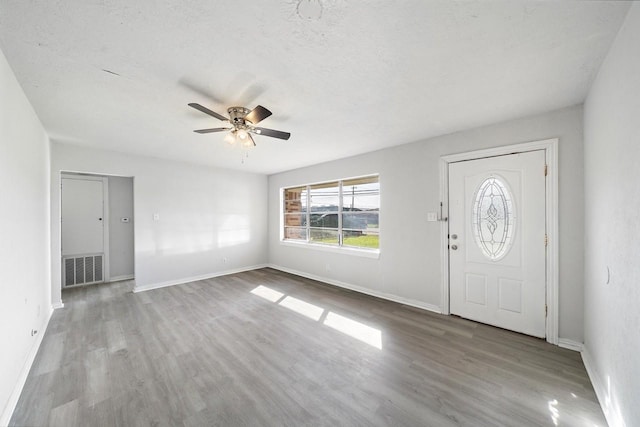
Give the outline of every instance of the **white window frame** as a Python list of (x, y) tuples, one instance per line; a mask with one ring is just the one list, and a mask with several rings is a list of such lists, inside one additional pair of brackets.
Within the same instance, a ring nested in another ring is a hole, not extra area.
[[(380, 248), (367, 248), (347, 246), (343, 246), (342, 227), (343, 196), (342, 192), (343, 188), (343, 182), (358, 179), (376, 177), (380, 186), (380, 175), (376, 173), (359, 176), (317, 182), (308, 184), (292, 185), (280, 188), (280, 244), (287, 246), (305, 248), (330, 252), (340, 253), (372, 258), (379, 258)], [(337, 183), (339, 188), (338, 199), (338, 209), (337, 213), (338, 217), (338, 245), (318, 243), (310, 240), (310, 221), (311, 211), (309, 205), (309, 198), (311, 187), (316, 185), (330, 183)], [(300, 188), (306, 186), (307, 196), (306, 219), (306, 240), (296, 239), (286, 239), (284, 234), (285, 226), (284, 222), (285, 214), (285, 190), (295, 188)], [(379, 237), (381, 233), (380, 216), (380, 211), (378, 211), (378, 233)]]

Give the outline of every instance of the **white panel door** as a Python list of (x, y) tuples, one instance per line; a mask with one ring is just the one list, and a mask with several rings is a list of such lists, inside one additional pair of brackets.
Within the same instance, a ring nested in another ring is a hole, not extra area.
[(545, 226), (545, 152), (541, 150), (454, 163), (449, 164), (449, 222), (450, 290), (450, 312), (459, 316), (538, 337), (545, 337), (546, 263)]
[(98, 180), (71, 179), (63, 178), (61, 194), (62, 202), (61, 210), (62, 232), (62, 256), (103, 253), (104, 235), (103, 182)]

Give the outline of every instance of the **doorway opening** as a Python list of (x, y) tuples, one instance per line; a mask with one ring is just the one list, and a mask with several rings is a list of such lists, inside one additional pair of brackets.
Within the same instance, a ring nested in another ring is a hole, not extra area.
[(135, 279), (134, 254), (134, 216), (133, 177), (66, 172), (61, 172), (61, 189), (61, 276), (62, 289), (72, 287), (124, 280)]
[[(557, 138), (444, 156), (440, 160), (441, 199), (446, 217), (441, 223), (442, 273), (443, 278), (441, 307), (444, 314), (455, 314), (485, 323), (545, 338), (549, 343), (558, 344), (558, 221)], [(523, 264), (529, 260), (533, 265), (529, 267)], [(533, 275), (528, 272), (536, 269)]]

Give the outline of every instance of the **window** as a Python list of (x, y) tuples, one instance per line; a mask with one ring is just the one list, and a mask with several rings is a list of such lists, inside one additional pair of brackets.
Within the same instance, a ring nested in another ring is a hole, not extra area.
[(513, 199), (509, 190), (500, 178), (492, 176), (482, 182), (476, 192), (473, 208), (472, 226), (475, 240), (484, 255), (492, 261), (496, 261), (504, 257), (512, 245), (516, 219), (514, 214)]
[(285, 240), (300, 241), (333, 246), (375, 249), (379, 249), (379, 214), (380, 198), (379, 179), (377, 175), (288, 188), (283, 189), (283, 222), (284, 226), (283, 235)]
[(284, 192), (284, 225), (285, 223), (284, 234), (285, 239), (307, 240), (307, 216), (306, 209), (307, 187), (299, 187), (297, 188), (286, 189)]

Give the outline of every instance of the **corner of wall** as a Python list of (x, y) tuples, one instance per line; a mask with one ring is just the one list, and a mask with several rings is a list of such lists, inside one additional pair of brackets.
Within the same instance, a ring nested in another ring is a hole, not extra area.
[(0, 426), (8, 426), (21, 394), (32, 366), (44, 337), (51, 318), (54, 312), (52, 307), (40, 327), (39, 332), (35, 341), (29, 351), (27, 357), (18, 377), (8, 401), (5, 406), (0, 418)]

